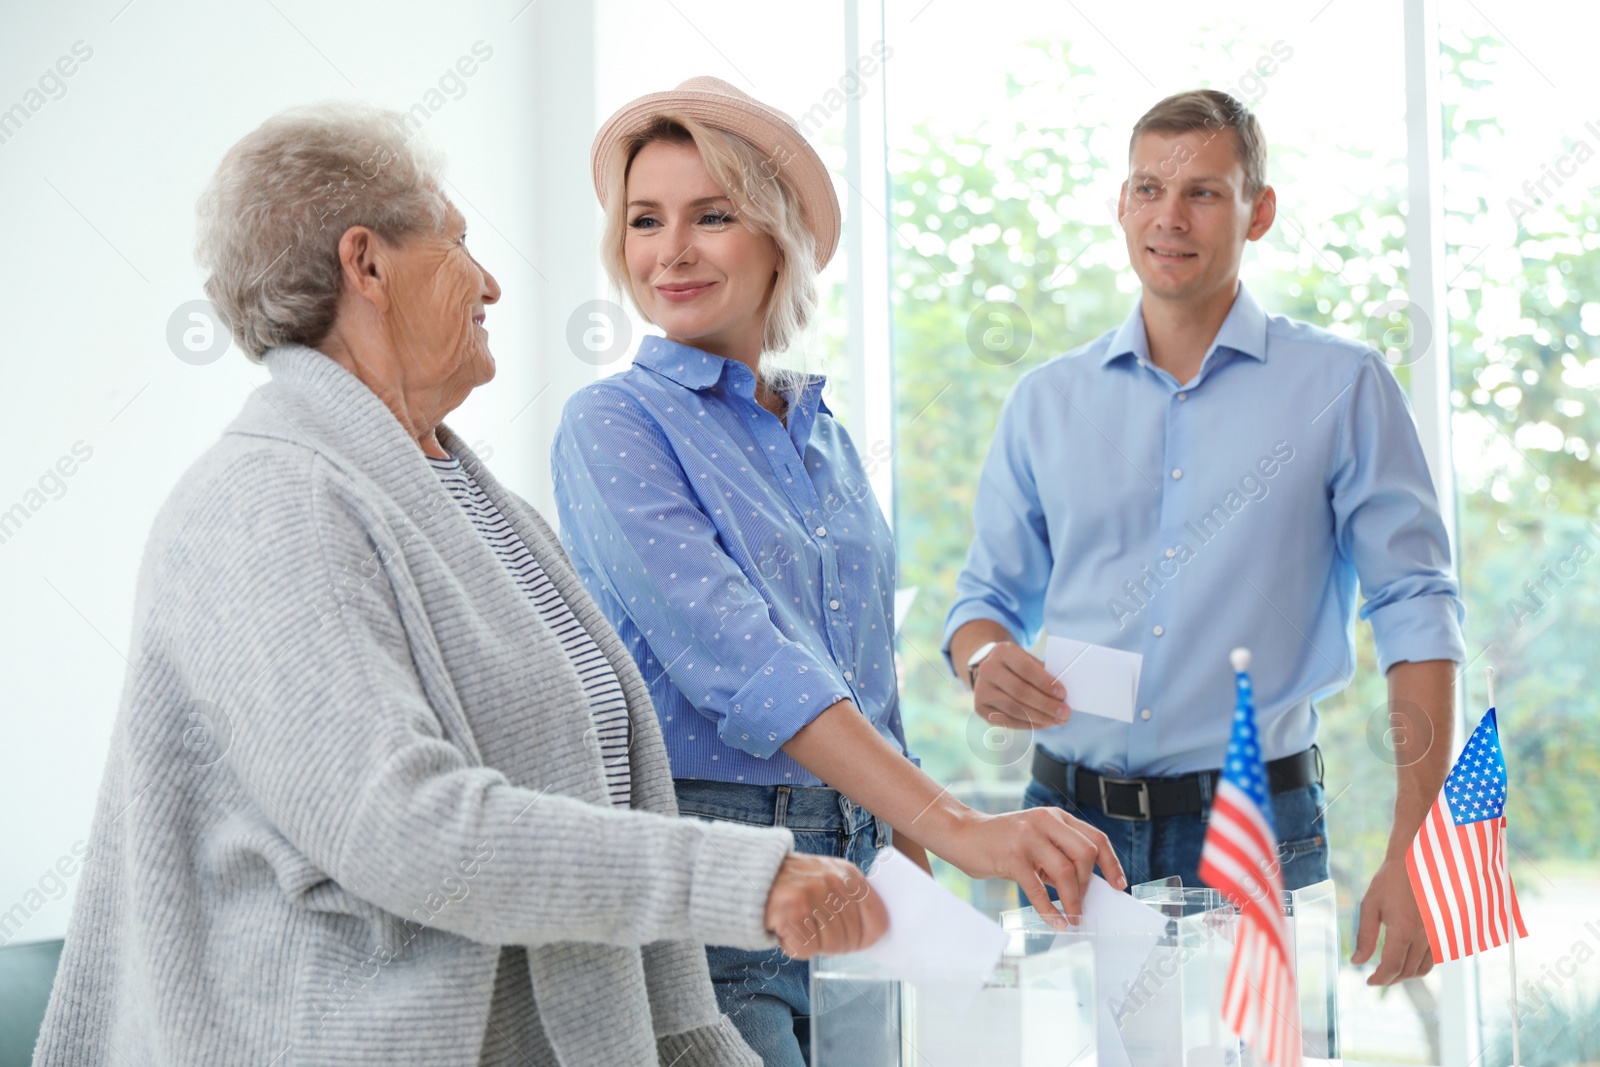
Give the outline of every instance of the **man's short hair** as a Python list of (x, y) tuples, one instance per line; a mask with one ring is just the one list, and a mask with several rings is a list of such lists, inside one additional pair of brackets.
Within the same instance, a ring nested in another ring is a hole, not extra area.
[(1246, 105), (1228, 93), (1210, 88), (1182, 92), (1167, 97), (1150, 108), (1134, 125), (1129, 146), (1130, 161), (1139, 136), (1144, 132), (1181, 133), (1204, 130), (1215, 133), (1228, 128), (1235, 133), (1238, 155), (1245, 172), (1245, 193), (1254, 198), (1266, 185), (1267, 146), (1259, 121)]

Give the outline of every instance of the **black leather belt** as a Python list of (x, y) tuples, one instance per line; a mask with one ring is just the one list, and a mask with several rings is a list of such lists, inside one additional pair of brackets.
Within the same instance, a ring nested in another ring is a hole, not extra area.
[[(1118, 778), (1103, 775), (1078, 763), (1071, 765), (1074, 788), (1069, 789), (1069, 765), (1035, 747), (1032, 768), (1033, 778), (1067, 798), (1080, 807), (1100, 808), (1110, 817), (1131, 821), (1144, 821), (1172, 815), (1201, 813), (1215, 793), (1220, 771), (1209, 771), (1174, 777)], [(1270, 791), (1276, 795), (1323, 781), (1323, 765), (1320, 749), (1314, 745), (1303, 752), (1269, 762), (1266, 767)]]

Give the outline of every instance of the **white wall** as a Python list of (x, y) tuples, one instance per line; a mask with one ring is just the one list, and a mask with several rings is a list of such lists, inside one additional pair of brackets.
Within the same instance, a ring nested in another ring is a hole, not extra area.
[[(332, 98), (362, 99), (401, 110), (433, 104), (422, 132), (448, 153), (451, 194), (468, 217), (472, 249), (502, 283), (505, 298), (488, 315), (500, 375), (451, 418), (458, 431), (492, 450), (495, 471), (542, 507), (548, 507), (548, 443), (562, 400), (596, 372), (565, 349), (569, 308), (598, 293), (594, 249), (599, 219), (588, 177), (588, 146), (595, 129), (591, 5), (585, 0), (484, 0), (446, 5), (415, 0), (324, 4), (301, 0), (219, 5), (174, 0), (100, 0), (70, 5), (6, 5), (0, 16), (0, 292), (6, 419), (0, 462), (0, 514), (20, 502), (28, 515), (0, 541), (0, 913), (22, 901), (31, 917), (0, 941), (57, 937), (65, 930), (73, 886), (60, 895), (49, 870), (86, 835), (124, 675), (137, 565), (154, 513), (185, 468), (219, 435), (263, 373), (234, 349), (205, 366), (179, 360), (167, 341), (173, 310), (203, 295), (192, 257), (194, 202), (226, 148), (265, 118), (290, 105)], [(70, 477), (39, 479), (77, 448)], [(46, 75), (77, 49), (70, 78)], [(470, 78), (452, 70), (463, 55), (477, 60)]]

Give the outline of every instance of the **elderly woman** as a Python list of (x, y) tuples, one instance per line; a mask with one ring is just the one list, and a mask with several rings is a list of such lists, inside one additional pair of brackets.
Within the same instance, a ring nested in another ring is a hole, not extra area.
[[(95, 860), (86, 873), (35, 1063), (200, 1064), (754, 1064), (754, 1057), (717, 1009), (701, 943), (838, 951), (865, 945), (886, 926), (881, 905), (848, 864), (795, 854), (789, 832), (678, 819), (663, 744), (642, 677), (580, 584), (541, 517), (492, 478), (441, 419), (495, 373), (483, 319), (501, 290), (466, 249), (463, 218), (442, 193), (437, 160), (406, 138), (396, 115), (352, 106), (323, 106), (274, 117), (228, 152), (202, 204), (200, 256), (211, 272), (206, 288), (244, 350), (272, 373), (217, 443), (189, 470), (155, 522), (139, 582), (132, 663), (92, 832)], [(819, 931), (799, 925), (820, 906), (836, 916)]]
[[(1047, 883), (1074, 909), (1095, 863), (1120, 884), (1120, 869), (1103, 834), (1055, 808), (984, 816), (958, 802), (908, 758), (899, 711), (893, 652), (894, 546), (855, 445), (821, 399), (823, 379), (782, 371), (769, 361), (797, 339), (816, 305), (816, 275), (837, 246), (841, 217), (826, 168), (789, 118), (714, 78), (697, 78), (624, 106), (600, 129), (591, 162), (606, 221), (602, 255), (612, 279), (666, 336), (645, 338), (630, 369), (579, 391), (567, 405), (553, 451), (556, 496), (566, 542), (577, 569), (644, 673), (664, 728), (681, 811), (724, 825), (789, 826), (800, 849), (868, 864), (890, 841), (926, 866), (921, 842), (972, 876), (1016, 879), (1041, 913), (1050, 914)], [(808, 1045), (807, 966), (770, 952), (723, 944), (708, 951), (720, 1004), (769, 1065), (803, 1065)]]

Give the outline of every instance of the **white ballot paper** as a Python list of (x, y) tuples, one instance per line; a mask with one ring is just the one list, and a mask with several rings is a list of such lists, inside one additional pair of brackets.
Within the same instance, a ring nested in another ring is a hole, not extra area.
[(1050, 634), (1047, 641), (1045, 664), (1050, 673), (1062, 682), (1066, 689), (1066, 702), (1073, 710), (1128, 722), (1133, 721), (1142, 664), (1142, 655)]
[[(1119, 1031), (1118, 1020), (1123, 1003), (1134, 989), (1153, 950), (1166, 930), (1167, 920), (1158, 910), (1114, 889), (1101, 876), (1093, 875), (1083, 902), (1082, 912), (1092, 931), (1096, 971), (1096, 1009), (1099, 1038), (1099, 1067), (1128, 1067), (1130, 1061)], [(1061, 940), (1070, 940), (1070, 935), (1059, 935)]]
[(939, 1010), (964, 1013), (972, 1006), (1003, 954), (1009, 936), (1001, 926), (948, 891), (896, 849), (880, 851), (867, 880), (883, 902), (889, 915), (889, 932), (861, 954), (877, 963), (886, 978), (916, 982), (921, 996)]

